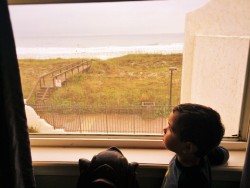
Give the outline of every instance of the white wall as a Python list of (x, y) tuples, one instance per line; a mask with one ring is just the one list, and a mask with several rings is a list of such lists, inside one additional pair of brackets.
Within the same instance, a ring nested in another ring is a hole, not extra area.
[(210, 106), (218, 111), (222, 115), (222, 120), (226, 127), (226, 132), (225, 136), (229, 136), (238, 133), (243, 99), (244, 87), (246, 83), (246, 76), (249, 53), (250, 31), (250, 0), (210, 0), (205, 6), (193, 12), (187, 14), (186, 18), (184, 51), (183, 58), (183, 66), (181, 99), (181, 103), (190, 102), (199, 103)]

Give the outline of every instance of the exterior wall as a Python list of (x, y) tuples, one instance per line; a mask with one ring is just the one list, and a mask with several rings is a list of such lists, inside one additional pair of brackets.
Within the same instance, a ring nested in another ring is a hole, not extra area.
[(187, 14), (186, 18), (185, 35), (185, 41), (183, 59), (183, 66), (181, 99), (181, 103), (188, 102), (199, 103), (210, 106), (218, 111), (221, 115), (224, 124), (228, 127), (226, 136), (230, 136), (238, 132), (239, 123), (241, 113), (244, 89), (246, 83), (247, 67), (249, 55), (250, 29), (250, 2), (249, 0), (210, 0), (205, 6), (193, 12)]

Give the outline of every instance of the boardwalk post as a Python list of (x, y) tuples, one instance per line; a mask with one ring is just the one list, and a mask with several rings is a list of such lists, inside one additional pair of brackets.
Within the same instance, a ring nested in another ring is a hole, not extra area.
[(53, 118), (52, 118), (54, 130), (56, 129), (55, 126), (55, 119), (54, 121), (55, 115), (55, 111), (53, 106), (51, 106), (49, 107), (53, 110), (52, 111)]
[[(133, 125), (134, 129), (134, 136), (136, 133), (136, 116), (133, 112), (132, 114), (133, 119), (133, 123), (134, 127)], [(134, 110), (136, 108), (133, 106), (133, 110), (135, 111), (136, 111), (138, 110)]]
[(77, 109), (79, 110), (77, 110), (79, 119), (80, 127), (80, 132), (81, 134), (83, 130), (82, 129), (81, 115), (80, 111), (80, 108), (79, 105)]
[(173, 75), (173, 71), (178, 69), (175, 67), (171, 67), (169, 68), (170, 72), (170, 89), (169, 104), (169, 108), (173, 107), (172, 106), (172, 89)]
[(107, 118), (108, 114), (107, 111), (107, 107), (105, 107), (106, 117), (106, 123), (107, 135), (109, 133), (108, 126), (108, 116)]
[(162, 105), (162, 109), (161, 109), (163, 113), (162, 114), (162, 119), (161, 117), (162, 121), (162, 134), (163, 132), (164, 127), (165, 129), (164, 125), (163, 120), (164, 122), (165, 109), (164, 105), (163, 107)]
[(53, 77), (53, 88), (55, 88), (55, 82), (57, 79), (57, 77)]

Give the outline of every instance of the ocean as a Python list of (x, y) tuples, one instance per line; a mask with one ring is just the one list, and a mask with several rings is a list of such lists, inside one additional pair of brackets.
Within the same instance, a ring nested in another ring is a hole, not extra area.
[(95, 35), (73, 36), (49, 36), (19, 37), (15, 37), (16, 47), (18, 59), (26, 59), (28, 58), (35, 59), (68, 58), (95, 58), (106, 59), (110, 58), (117, 57), (129, 54), (149, 53), (154, 54), (159, 54), (182, 53), (183, 49), (184, 34), (180, 33), (176, 33), (172, 34), (160, 34), (128, 35)]

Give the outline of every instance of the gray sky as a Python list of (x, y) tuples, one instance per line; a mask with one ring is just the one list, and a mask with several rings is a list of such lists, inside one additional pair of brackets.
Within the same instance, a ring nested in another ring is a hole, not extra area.
[(210, 0), (166, 0), (164, 1), (127, 2), (105, 3), (84, 3), (80, 4), (32, 5), (15, 5), (9, 6), (14, 32), (15, 36), (36, 36), (81, 35), (106, 35), (137, 34), (182, 33), (184, 32), (184, 28), (185, 14), (198, 8), (205, 4)]

